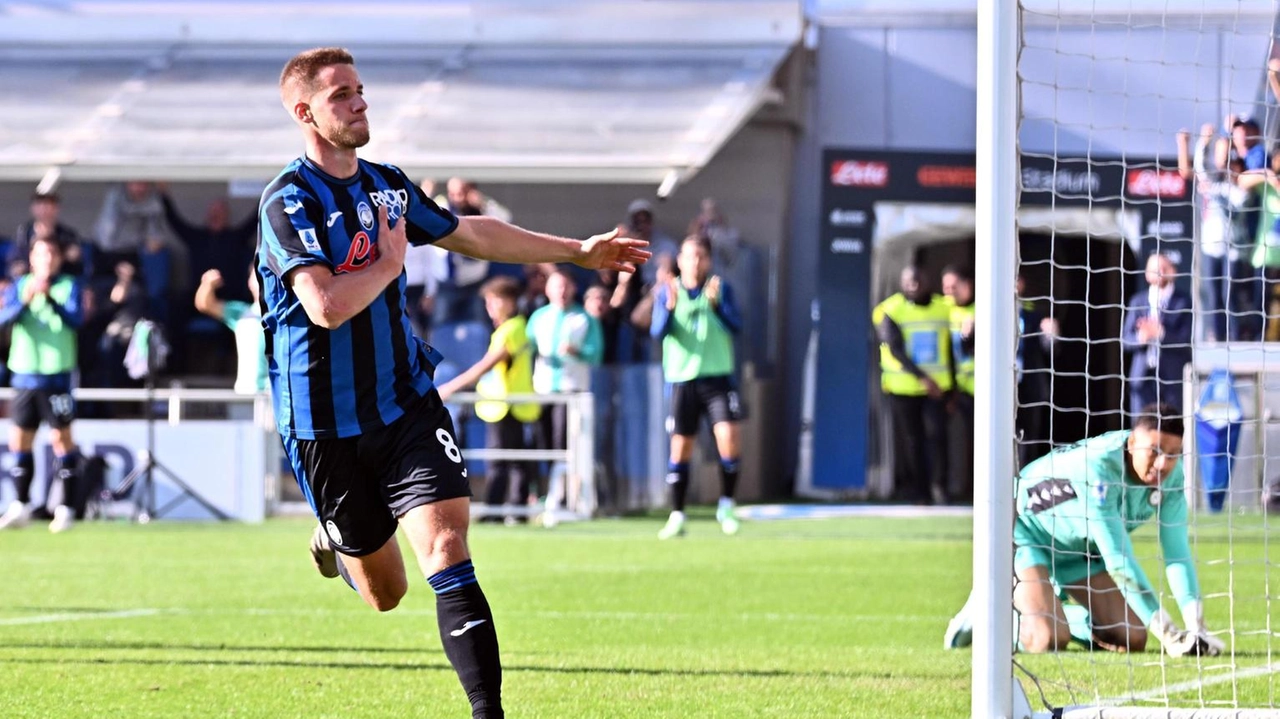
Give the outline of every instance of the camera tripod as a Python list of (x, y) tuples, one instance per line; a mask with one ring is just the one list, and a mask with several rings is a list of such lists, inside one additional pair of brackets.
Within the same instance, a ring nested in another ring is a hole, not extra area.
[[(134, 468), (116, 487), (109, 490), (111, 500), (124, 500), (134, 493), (132, 518), (135, 522), (143, 524), (162, 517), (183, 501), (190, 499), (199, 504), (220, 521), (230, 521), (229, 516), (200, 495), (171, 469), (157, 459), (155, 451), (155, 425), (156, 419), (154, 409), (155, 397), (154, 368), (149, 366), (144, 382), (145, 395), (144, 414), (147, 430), (146, 448), (137, 452), (137, 462)], [(157, 471), (162, 474), (179, 490), (178, 495), (157, 508), (154, 475)], [(148, 365), (152, 362), (149, 356)]]

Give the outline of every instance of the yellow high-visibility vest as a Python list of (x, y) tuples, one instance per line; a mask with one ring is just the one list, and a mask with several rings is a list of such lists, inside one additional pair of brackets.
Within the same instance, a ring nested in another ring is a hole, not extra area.
[[(940, 296), (934, 296), (929, 305), (922, 306), (911, 302), (901, 293), (897, 293), (878, 305), (873, 312), (873, 323), (878, 326), (886, 315), (897, 324), (903, 336), (906, 353), (918, 367), (945, 391), (953, 387), (949, 363), (951, 351), (951, 308)], [(892, 355), (887, 344), (881, 343), (881, 389), (888, 394), (912, 396), (927, 395), (925, 384), (914, 375), (904, 369)]]
[(951, 340), (955, 370), (955, 383), (957, 388), (971, 396), (974, 392), (975, 362), (973, 354), (967, 352), (963, 349), (962, 336), (962, 331), (965, 321), (975, 316), (975, 307), (972, 303), (966, 306), (958, 306), (950, 303), (950, 318)]

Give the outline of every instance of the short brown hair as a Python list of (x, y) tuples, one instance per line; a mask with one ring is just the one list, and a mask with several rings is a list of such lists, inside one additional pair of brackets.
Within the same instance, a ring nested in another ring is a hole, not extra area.
[(515, 301), (519, 299), (521, 292), (520, 283), (513, 277), (504, 275), (500, 275), (485, 282), (480, 289), (481, 296), (495, 296)]
[(321, 47), (304, 51), (296, 55), (285, 64), (280, 77), (280, 86), (282, 98), (292, 86), (310, 91), (321, 69), (328, 66), (341, 64), (354, 65), (354, 58), (347, 49), (339, 47)]
[(698, 234), (692, 234), (687, 236), (682, 240), (682, 244), (692, 243), (697, 245), (701, 249), (709, 256), (712, 254), (712, 248), (710, 240), (705, 236)]

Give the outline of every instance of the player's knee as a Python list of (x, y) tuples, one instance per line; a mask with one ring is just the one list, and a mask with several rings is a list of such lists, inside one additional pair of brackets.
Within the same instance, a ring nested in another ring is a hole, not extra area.
[(370, 587), (368, 592), (361, 592), (362, 597), (370, 607), (379, 612), (387, 612), (396, 608), (406, 594), (408, 589), (406, 580), (402, 580), (385, 583)]
[(1146, 650), (1149, 635), (1145, 628), (1141, 627), (1136, 627), (1131, 629), (1129, 634), (1131, 651), (1138, 652), (1142, 652)]
[(430, 548), (432, 564), (444, 568), (452, 565), (467, 558), (468, 554), (464, 531), (448, 529), (436, 533), (432, 538)]

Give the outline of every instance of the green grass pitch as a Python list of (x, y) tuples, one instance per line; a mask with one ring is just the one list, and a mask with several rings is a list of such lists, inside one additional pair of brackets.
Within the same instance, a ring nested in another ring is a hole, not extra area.
[[(971, 556), (970, 521), (963, 519), (853, 519), (746, 523), (739, 537), (725, 538), (703, 514), (683, 540), (657, 542), (657, 519), (604, 520), (555, 528), (476, 526), (471, 535), (477, 570), (495, 613), (503, 650), (508, 717), (967, 717), (970, 653), (940, 650), (944, 625), (968, 594)], [(440, 649), (431, 591), (420, 577), (399, 609), (385, 615), (369, 609), (339, 580), (322, 580), (310, 565), (306, 549), (311, 524), (301, 520), (274, 520), (262, 525), (93, 523), (54, 537), (38, 526), (0, 533), (0, 714), (8, 719), (99, 717), (469, 717), (464, 696)], [(1236, 586), (1235, 627), (1252, 633), (1236, 639), (1236, 667), (1255, 671), (1244, 681), (1217, 683), (1173, 697), (1176, 705), (1218, 700), (1269, 705), (1275, 695), (1267, 650), (1270, 646), (1262, 519), (1255, 517), (1227, 544), (1222, 528), (1205, 527), (1196, 546), (1205, 559), (1234, 561)], [(1053, 701), (1100, 696), (1145, 692), (1162, 684), (1215, 676), (1230, 660), (1166, 662), (1162, 671), (1155, 653), (1120, 658), (1073, 651), (1057, 657), (1017, 657), (1040, 676)], [(1207, 564), (1200, 571), (1210, 593), (1227, 591), (1227, 564)], [(1207, 610), (1216, 627), (1227, 624), (1228, 599), (1210, 597)]]

